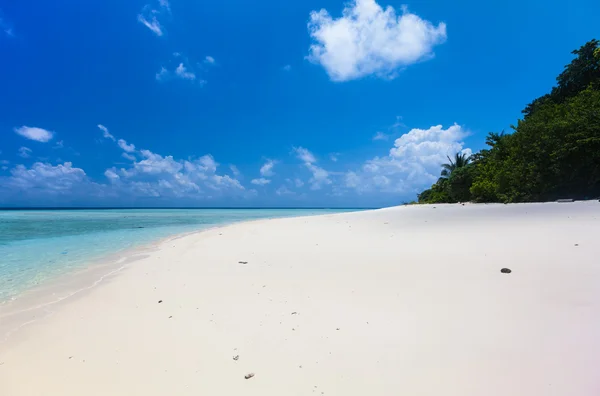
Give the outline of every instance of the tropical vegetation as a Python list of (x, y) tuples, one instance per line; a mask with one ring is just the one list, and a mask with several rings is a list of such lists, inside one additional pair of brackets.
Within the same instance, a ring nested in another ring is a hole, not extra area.
[(533, 100), (522, 112), (523, 116), (512, 129), (512, 133), (490, 132), (486, 139), (486, 148), (469, 157), (462, 153), (458, 153), (442, 166), (441, 176), (435, 184), (417, 196), (420, 203), (449, 203), (470, 201), (479, 202), (525, 202), (554, 200), (563, 198), (582, 199), (598, 198), (600, 194), (600, 42), (594, 39), (573, 52), (575, 58), (556, 79), (557, 83), (549, 93)]

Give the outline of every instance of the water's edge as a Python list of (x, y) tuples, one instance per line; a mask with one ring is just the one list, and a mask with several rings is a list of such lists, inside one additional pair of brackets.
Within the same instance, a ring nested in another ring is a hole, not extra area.
[[(306, 214), (298, 216), (270, 217), (227, 222), (207, 227), (200, 227), (196, 230), (176, 233), (158, 238), (150, 242), (146, 241), (136, 246), (110, 253), (98, 258), (92, 259), (84, 267), (76, 268), (48, 279), (35, 287), (24, 291), (11, 299), (0, 303), (0, 348), (12, 336), (24, 327), (54, 314), (62, 303), (66, 303), (73, 298), (79, 297), (92, 290), (97, 286), (112, 279), (132, 264), (147, 257), (150, 253), (158, 251), (163, 244), (188, 236), (205, 233), (237, 224), (259, 222), (285, 218), (310, 217), (315, 215)], [(319, 215), (330, 215), (335, 213), (324, 213)]]

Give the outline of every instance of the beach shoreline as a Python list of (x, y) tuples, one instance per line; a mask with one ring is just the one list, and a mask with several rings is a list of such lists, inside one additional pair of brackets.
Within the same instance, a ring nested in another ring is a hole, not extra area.
[(311, 394), (384, 395), (400, 393), (430, 395), (596, 395), (600, 388), (596, 373), (600, 363), (600, 294), (596, 281), (600, 275), (599, 252), (595, 237), (600, 231), (600, 203), (590, 202), (501, 205), (417, 205), (358, 212), (242, 222), (171, 239), (140, 255), (116, 276), (108, 276), (101, 284), (53, 306), (51, 314), (26, 325), (0, 345), (0, 393), (8, 396), (47, 393), (66, 395), (196, 394), (299, 395)]
[[(268, 221), (278, 217), (272, 218), (253, 219), (220, 224), (192, 231), (187, 231), (160, 237), (155, 240), (116, 252), (112, 252), (97, 258), (91, 259), (84, 267), (75, 269), (55, 276), (30, 289), (24, 291), (9, 300), (0, 302), (0, 346), (8, 341), (9, 337), (26, 326), (51, 315), (54, 311), (49, 309), (63, 303), (68, 303), (69, 299), (76, 298), (116, 276), (122, 271), (135, 262), (147, 257), (149, 253), (159, 251), (162, 245), (184, 237), (228, 227), (235, 224)], [(310, 215), (302, 215), (297, 217), (310, 217)]]

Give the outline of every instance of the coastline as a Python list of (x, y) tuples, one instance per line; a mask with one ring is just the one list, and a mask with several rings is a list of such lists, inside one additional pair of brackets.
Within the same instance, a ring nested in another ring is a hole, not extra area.
[[(317, 216), (256, 220), (218, 227), (169, 240), (142, 254), (113, 276), (107, 276), (99, 285), (53, 306), (52, 314), (21, 329), (0, 346), (0, 394), (15, 395), (50, 393), (65, 395), (194, 394), (302, 395), (306, 394), (383, 395), (399, 393), (431, 395), (596, 395), (600, 388), (595, 369), (600, 366), (600, 292), (597, 288), (600, 266), (596, 259), (600, 252), (594, 237), (600, 232), (600, 204), (594, 202), (511, 205), (423, 205)], [(502, 267), (511, 268), (512, 274), (500, 273)]]
[[(33, 288), (26, 290), (9, 300), (0, 303), (0, 347), (15, 333), (23, 327), (52, 315), (54, 311), (48, 309), (63, 302), (67, 303), (69, 299), (76, 298), (116, 276), (130, 265), (147, 257), (149, 253), (159, 251), (162, 245), (188, 236), (216, 230), (237, 224), (258, 222), (272, 220), (279, 217), (252, 219), (219, 224), (192, 231), (187, 231), (173, 234), (126, 249), (89, 260), (85, 267), (66, 272), (49, 279)], [(302, 215), (296, 217), (309, 217), (312, 215)], [(295, 217), (281, 217), (285, 218), (297, 218)]]

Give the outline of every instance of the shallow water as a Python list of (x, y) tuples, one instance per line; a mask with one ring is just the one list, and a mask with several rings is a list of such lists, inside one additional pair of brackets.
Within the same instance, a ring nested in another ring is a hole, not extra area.
[(220, 225), (255, 219), (311, 215), (344, 212), (350, 210), (308, 209), (103, 209), (99, 210), (46, 210), (0, 211), (0, 303), (12, 299), (20, 293), (35, 287), (48, 280), (76, 269), (84, 268), (91, 262), (102, 257), (130, 248), (149, 243), (174, 234), (196, 231)]

